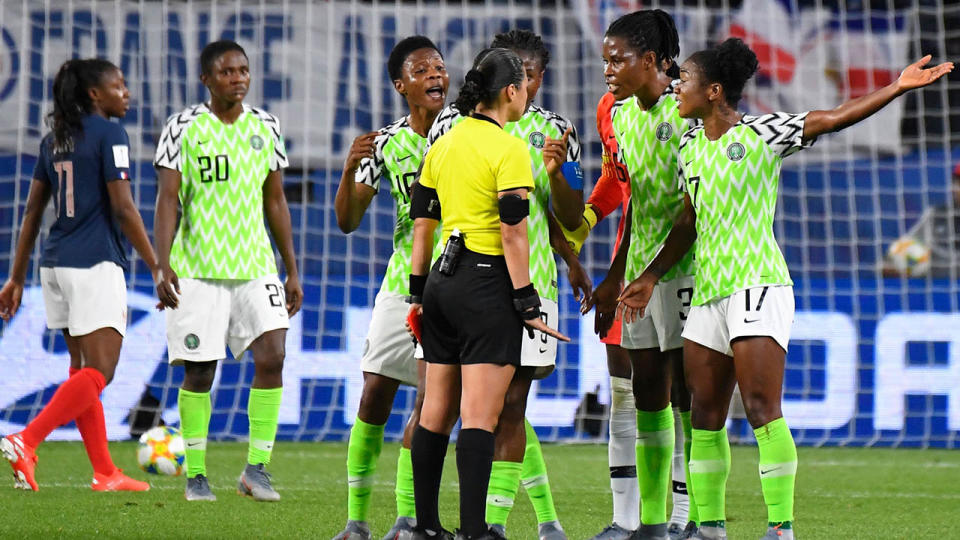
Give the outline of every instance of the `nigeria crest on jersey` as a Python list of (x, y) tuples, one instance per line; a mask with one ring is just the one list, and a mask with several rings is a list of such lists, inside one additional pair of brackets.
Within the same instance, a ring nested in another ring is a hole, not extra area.
[(538, 149), (542, 149), (545, 144), (545, 135), (539, 131), (535, 131), (530, 133), (528, 139), (531, 145)]
[(726, 153), (727, 157), (732, 161), (740, 161), (745, 155), (745, 149), (743, 145), (738, 142), (734, 142), (728, 146)]
[(665, 142), (669, 141), (672, 136), (674, 132), (673, 126), (668, 122), (661, 122), (657, 127), (655, 133), (656, 138), (661, 142)]

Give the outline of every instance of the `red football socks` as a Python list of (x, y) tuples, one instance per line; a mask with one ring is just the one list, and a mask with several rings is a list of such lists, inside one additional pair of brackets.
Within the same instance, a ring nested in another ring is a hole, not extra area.
[[(102, 403), (98, 398), (89, 408), (74, 419), (81, 436), (88, 456), (95, 472), (105, 476), (111, 476), (117, 469), (113, 462), (108, 449), (105, 427), (105, 422)], [(69, 371), (70, 378), (81, 370), (71, 367)]]
[(80, 370), (61, 385), (54, 394), (51, 400), (21, 433), (24, 443), (31, 448), (35, 449), (53, 430), (75, 419), (84, 413), (95, 403), (99, 404), (99, 395), (105, 386), (106, 382), (102, 374), (95, 369), (87, 367)]

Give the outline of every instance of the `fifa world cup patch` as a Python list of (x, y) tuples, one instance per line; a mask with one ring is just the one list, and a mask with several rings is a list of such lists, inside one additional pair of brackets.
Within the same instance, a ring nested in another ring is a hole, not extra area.
[(745, 155), (745, 149), (743, 145), (739, 142), (735, 142), (728, 146), (726, 153), (728, 158), (732, 161), (740, 161)]
[(673, 134), (673, 126), (668, 122), (661, 122), (657, 127), (655, 134), (657, 139), (663, 142), (669, 141)]
[(250, 139), (250, 145), (253, 149), (258, 151), (262, 149), (264, 145), (263, 138), (258, 135), (253, 135)]
[(542, 149), (545, 144), (545, 136), (542, 132), (534, 131), (529, 135), (528, 139), (531, 145), (538, 149)]
[(191, 333), (184, 337), (184, 343), (185, 347), (189, 350), (194, 350), (198, 348), (200, 343), (199, 337), (195, 334)]

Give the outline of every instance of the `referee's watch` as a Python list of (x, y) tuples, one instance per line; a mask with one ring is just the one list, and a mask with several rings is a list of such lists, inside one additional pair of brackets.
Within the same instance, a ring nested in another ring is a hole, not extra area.
[(423, 300), (423, 294), (428, 276), (422, 275), (409, 274), (409, 292), (410, 294), (407, 299), (407, 302), (411, 304), (422, 304)]

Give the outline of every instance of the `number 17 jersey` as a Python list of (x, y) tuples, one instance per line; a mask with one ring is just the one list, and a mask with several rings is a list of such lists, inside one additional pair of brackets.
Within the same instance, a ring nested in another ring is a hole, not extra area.
[(170, 116), (162, 133), (153, 165), (181, 172), (179, 196), (182, 216), (170, 253), (170, 266), (182, 278), (250, 280), (277, 273), (275, 257), (264, 223), (263, 200), (263, 185), (269, 173), (288, 166), (288, 162), (278, 119), (263, 110), (243, 104), (243, 113), (231, 124), (225, 124), (202, 103)]

